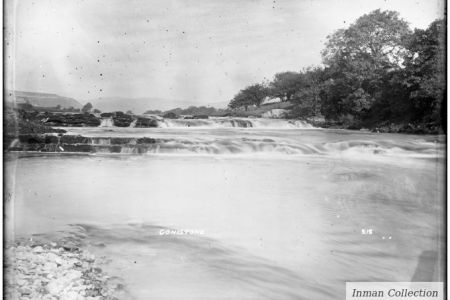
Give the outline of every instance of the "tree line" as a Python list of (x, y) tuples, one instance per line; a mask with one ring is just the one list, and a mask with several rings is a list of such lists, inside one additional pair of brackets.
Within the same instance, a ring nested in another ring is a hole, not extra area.
[(293, 105), (290, 115), (297, 118), (306, 118), (316, 116), (322, 116), (329, 120), (358, 124), (369, 127), (386, 122), (401, 124), (433, 124), (437, 126), (443, 126), (445, 122), (446, 102), (446, 21), (442, 19), (435, 20), (425, 29), (410, 29), (408, 23), (401, 19), (398, 12), (375, 10), (358, 18), (354, 23), (327, 36), (327, 41), (322, 53), (322, 65), (304, 69), (298, 72), (283, 72), (276, 74), (271, 82), (254, 84), (243, 89), (237, 93), (228, 105), (230, 109), (242, 108), (246, 110), (249, 106), (258, 106), (268, 97), (273, 98), (278, 97), (283, 101), (290, 101)]
[(208, 106), (190, 106), (187, 108), (176, 108), (164, 111), (158, 110), (149, 110), (144, 113), (145, 114), (166, 115), (164, 114), (172, 113), (176, 115), (193, 115), (216, 116), (221, 116), (226, 114), (230, 112), (229, 111), (224, 109), (217, 109), (213, 107)]

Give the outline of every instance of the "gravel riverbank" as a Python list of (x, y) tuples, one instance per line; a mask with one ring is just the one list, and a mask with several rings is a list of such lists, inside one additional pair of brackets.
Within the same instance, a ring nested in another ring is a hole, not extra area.
[(123, 284), (119, 278), (110, 277), (101, 270), (101, 261), (86, 251), (81, 249), (62, 246), (57, 243), (39, 244), (21, 244), (12, 246), (5, 248), (5, 299), (44, 299), (75, 300), (83, 299), (110, 300), (123, 298), (125, 292)]

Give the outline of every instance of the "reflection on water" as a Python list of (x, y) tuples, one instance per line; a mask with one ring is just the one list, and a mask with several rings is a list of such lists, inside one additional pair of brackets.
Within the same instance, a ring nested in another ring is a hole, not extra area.
[[(142, 156), (106, 155), (12, 155), (7, 157), (6, 167), (11, 177), (6, 181), (12, 198), (6, 209), (14, 209), (14, 214), (7, 216), (8, 226), (14, 226), (15, 238), (39, 234), (34, 237), (51, 239), (63, 235), (105, 259), (104, 269), (114, 276), (123, 278), (132, 297), (136, 299), (231, 299), (344, 299), (345, 281), (443, 281), (445, 226), (443, 221), (444, 169), (442, 137), (427, 137), (380, 135), (325, 131), (278, 130), (253, 132), (252, 139), (269, 139), (274, 142), (287, 141), (293, 144), (319, 144), (350, 145), (355, 142), (388, 146), (398, 152), (389, 155), (371, 152), (342, 155), (345, 147), (335, 147), (330, 155), (275, 155), (264, 151), (261, 156), (195, 155), (146, 155)], [(153, 133), (158, 137), (181, 136), (201, 142), (210, 139), (229, 139), (239, 144), (249, 131), (191, 131), (175, 132), (159, 130)], [(205, 232), (200, 235), (160, 235), (161, 230), (197, 229)], [(112, 134), (127, 135), (127, 131), (118, 131)]]

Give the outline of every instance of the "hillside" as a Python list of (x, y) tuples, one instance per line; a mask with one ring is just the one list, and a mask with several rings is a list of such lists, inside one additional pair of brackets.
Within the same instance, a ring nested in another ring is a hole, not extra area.
[(119, 111), (126, 111), (130, 110), (134, 113), (140, 114), (150, 110), (156, 110), (165, 111), (177, 108), (187, 108), (194, 105), (199, 106), (203, 105), (206, 106), (212, 106), (218, 108), (226, 108), (226, 102), (215, 102), (206, 104), (196, 103), (189, 101), (177, 100), (153, 97), (138, 98), (116, 97), (106, 97), (104, 98), (90, 99), (89, 101), (94, 107), (104, 112)]
[(98, 109), (104, 112), (119, 111), (126, 111), (130, 110), (134, 113), (143, 113), (149, 109), (156, 110), (166, 110), (181, 106), (185, 107), (189, 106), (189, 103), (177, 100), (173, 100), (161, 98), (145, 97), (147, 98), (137, 98), (115, 97), (107, 97), (103, 98), (92, 99), (88, 101), (93, 105), (93, 107)]
[(41, 107), (55, 107), (59, 105), (63, 108), (71, 108), (69, 107), (77, 108), (81, 108), (82, 106), (78, 101), (72, 98), (65, 97), (54, 94), (33, 92), (15, 91), (6, 91), (6, 95), (5, 100), (9, 103), (28, 103), (34, 106)]

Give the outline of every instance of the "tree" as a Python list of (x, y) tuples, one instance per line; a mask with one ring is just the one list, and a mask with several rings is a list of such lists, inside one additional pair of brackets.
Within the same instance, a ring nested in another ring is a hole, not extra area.
[(230, 109), (234, 109), (242, 107), (244, 107), (246, 111), (248, 110), (248, 106), (253, 105), (252, 99), (250, 98), (241, 90), (238, 94), (234, 96), (234, 97), (230, 102), (228, 106)]
[[(328, 88), (342, 90), (338, 93), (345, 98), (336, 99), (335, 103), (340, 105), (344, 113), (351, 114), (359, 118), (365, 118), (372, 105), (381, 97), (382, 86), (386, 75), (391, 72), (404, 68), (403, 63), (408, 54), (407, 45), (407, 39), (411, 32), (406, 22), (400, 18), (397, 12), (376, 10), (359, 18), (346, 29), (340, 29), (329, 37), (325, 48), (322, 53), (324, 63), (329, 69), (331, 77)], [(337, 87), (331, 87), (334, 83)]]
[(321, 113), (321, 101), (322, 103), (321, 95), (323, 87), (323, 83), (325, 79), (325, 74), (323, 69), (319, 67), (310, 67), (302, 71), (302, 85), (299, 85), (291, 100), (295, 106), (298, 115), (303, 116), (315, 116)]
[(325, 48), (322, 53), (325, 64), (331, 66), (337, 64), (345, 67), (351, 66), (356, 63), (360, 63), (360, 68), (400, 68), (407, 52), (406, 45), (408, 35), (411, 33), (407, 22), (399, 18), (398, 12), (392, 11), (381, 11), (378, 9), (357, 19), (355, 23), (351, 24), (348, 29), (341, 29), (337, 31), (332, 35), (327, 37), (328, 41)]
[(446, 91), (446, 24), (445, 20), (435, 20), (426, 30), (416, 29), (411, 36), (408, 46), (410, 52), (405, 61), (406, 66), (404, 83), (408, 88), (410, 93), (409, 96), (414, 113), (414, 119), (427, 122), (435, 122), (441, 124), (446, 112), (442, 113), (442, 104), (445, 103)]
[(265, 85), (250, 86), (242, 90), (230, 101), (229, 108), (237, 108), (260, 104), (262, 100), (261, 96), (265, 94), (293, 103), (289, 117), (309, 117), (321, 114), (329, 121), (337, 121), (343, 125), (355, 128), (372, 128), (383, 127), (398, 130), (402, 132), (440, 132), (439, 127), (445, 131), (446, 115), (446, 20), (435, 20), (426, 30), (418, 29), (411, 31), (406, 22), (400, 18), (397, 12), (375, 10), (359, 18), (347, 28), (339, 29), (327, 38), (326, 46), (322, 53), (324, 67), (309, 68), (298, 72), (282, 72), (275, 75), (273, 80)]
[(290, 101), (292, 97), (299, 89), (303, 83), (303, 77), (301, 73), (293, 72), (284, 72), (280, 73), (277, 73), (274, 77), (273, 81), (269, 83), (269, 95), (273, 97), (278, 97), (284, 101)]
[(89, 102), (83, 106), (81, 110), (82, 112), (86, 113), (90, 112), (93, 107), (91, 103)]
[(249, 98), (251, 103), (259, 107), (268, 94), (268, 88), (261, 84), (255, 84), (250, 86), (243, 90), (245, 96)]
[(255, 84), (250, 86), (249, 86), (239, 92), (230, 102), (228, 106), (232, 109), (243, 107), (247, 110), (249, 106), (254, 105), (259, 106), (265, 98), (269, 93), (267, 87), (261, 84)]
[(94, 109), (93, 112), (94, 113), (100, 113), (102, 112), (98, 109)]

